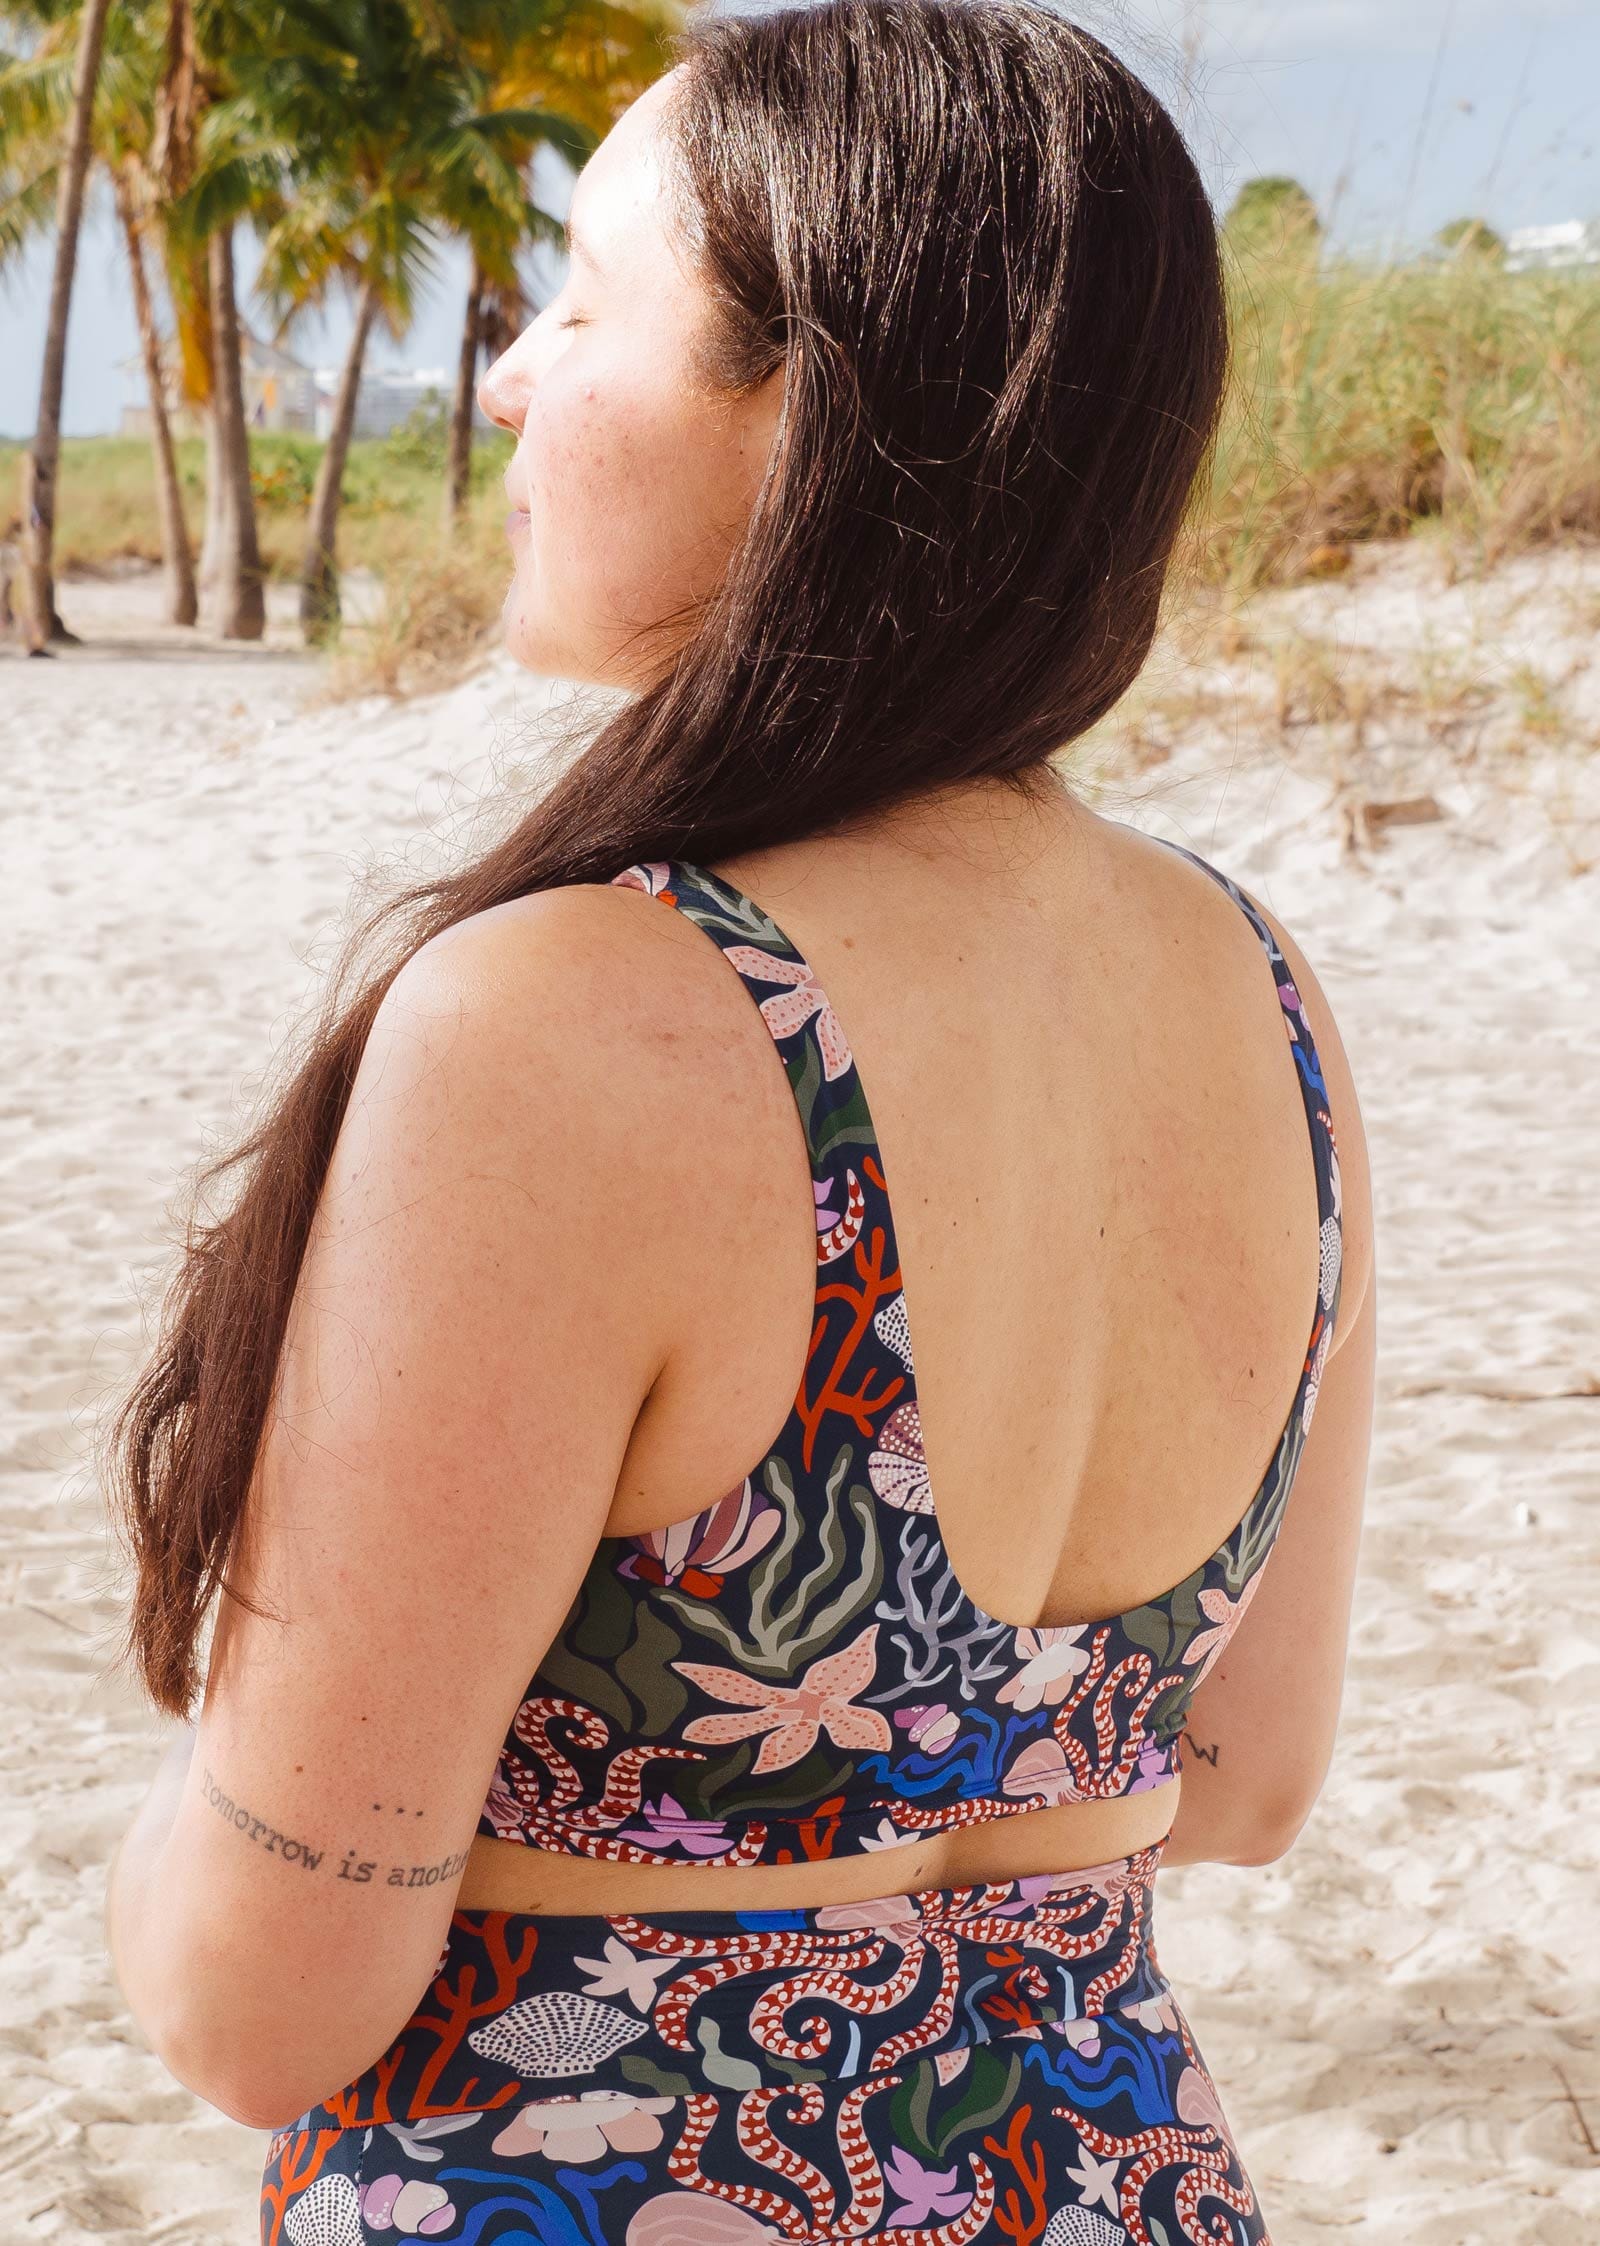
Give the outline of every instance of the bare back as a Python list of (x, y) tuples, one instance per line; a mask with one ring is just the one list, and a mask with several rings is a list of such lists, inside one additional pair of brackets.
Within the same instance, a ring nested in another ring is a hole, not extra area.
[[(982, 1609), (1021, 1626), (1056, 1626), (1127, 1609), (1181, 1579), (1228, 1536), (1261, 1478), (1294, 1397), (1318, 1290), (1318, 1211), (1312, 1152), (1274, 983), (1250, 926), (1207, 876), (1133, 830), (1063, 798), (1037, 810), (968, 791), (957, 812), (716, 861), (710, 869), (763, 904), (811, 960), (845, 1029), (870, 1096), (897, 1211), (903, 1282), (917, 1338), (923, 1444), (952, 1568)], [(698, 934), (656, 914), (677, 953), (672, 1036), (689, 1042), (703, 1097), (698, 1158), (716, 1167), (720, 1226), (697, 1229), (691, 1208), (696, 1311), (637, 1418), (606, 1532), (632, 1537), (683, 1519), (737, 1479), (782, 1423), (806, 1357), (816, 1231), (792, 1102), (758, 1018)], [(462, 1901), (552, 1911), (603, 1908), (787, 1904), (772, 1868), (586, 1864), (478, 1839)], [(1171, 1823), (1175, 1786), (1162, 1797), (1044, 1808), (904, 1851), (910, 1885), (1063, 1868), (1149, 1844)], [(1346, 1303), (1360, 1304), (1371, 1254), (1365, 1168), (1358, 1160), (1346, 1194)], [(872, 1891), (870, 1864), (803, 1866), (806, 1898), (843, 1901)], [(1348, 1075), (1319, 992), (1315, 1024), (1337, 1116)]]

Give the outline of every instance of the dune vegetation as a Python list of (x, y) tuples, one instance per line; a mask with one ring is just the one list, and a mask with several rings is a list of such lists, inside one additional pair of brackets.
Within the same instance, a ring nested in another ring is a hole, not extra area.
[[(1351, 544), (1421, 531), (1447, 540), (1457, 566), (1470, 570), (1555, 538), (1600, 536), (1600, 278), (1586, 271), (1512, 273), (1482, 258), (1393, 267), (1239, 254), (1233, 256), (1234, 366), (1229, 406), (1190, 544), (1187, 578), (1237, 594), (1339, 569)], [(475, 448), (465, 537), (440, 536), (439, 489), (444, 470), (443, 422), (419, 415), (406, 430), (352, 444), (345, 472), (342, 539), (346, 564), (375, 571), (386, 586), (386, 619), (346, 627), (343, 669), (351, 681), (394, 689), (429, 683), (467, 658), (497, 612), (506, 559), (499, 533), (508, 438), (481, 436)], [(141, 438), (69, 441), (63, 456), (57, 550), (67, 572), (162, 558), (149, 446)], [(294, 575), (321, 447), (309, 437), (253, 434), (250, 452), (264, 563), (270, 575)], [(180, 479), (198, 538), (204, 497), (203, 446), (198, 439), (179, 444)]]

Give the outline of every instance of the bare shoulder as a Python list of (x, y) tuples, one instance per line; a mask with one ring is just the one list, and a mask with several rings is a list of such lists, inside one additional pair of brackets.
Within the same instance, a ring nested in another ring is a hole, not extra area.
[(697, 978), (683, 965), (685, 941), (709, 950), (703, 938), (676, 925), (677, 915), (629, 887), (587, 882), (540, 891), (476, 913), (428, 941), (403, 966), (386, 996), (374, 1029), (374, 1045), (411, 1042), (426, 1065), (447, 1061), (456, 1088), (495, 1091), (511, 1079), (523, 1080), (528, 1101), (511, 1112), (537, 1119), (541, 1131), (560, 1126), (564, 1101), (599, 1104), (611, 1129), (635, 1138), (652, 1123), (652, 1102), (637, 1099), (652, 1088), (660, 1099), (688, 1090), (687, 1071), (675, 1064), (696, 1019)]
[(1314, 1038), (1322, 1068), (1339, 1160), (1343, 1246), (1343, 1274), (1339, 1319), (1331, 1353), (1336, 1354), (1354, 1330), (1371, 1288), (1374, 1254), (1371, 1171), (1362, 1110), (1345, 1044), (1331, 1002), (1303, 949), (1281, 920), (1252, 894), (1252, 901), (1273, 935), (1290, 970)]
[(538, 891), (476, 913), (429, 940), (405, 964), (392, 987), (395, 1013), (415, 1008), (423, 1018), (445, 1014), (486, 1033), (525, 1022), (533, 1034), (544, 1024), (582, 1020), (588, 1044), (628, 1032), (657, 1018), (649, 1003), (671, 973), (672, 936), (665, 926), (676, 918), (635, 889), (606, 883), (578, 883)]
[(386, 995), (364, 1052), (352, 1105), (371, 1100), (398, 1125), (388, 1144), (404, 1143), (408, 1161), (434, 1173), (452, 1163), (560, 1183), (588, 1214), (596, 1251), (610, 1262), (679, 1258), (719, 1116), (733, 1111), (749, 1055), (736, 1034), (755, 1013), (711, 943), (670, 909), (633, 887), (593, 882), (543, 890), (475, 914), (430, 940), (403, 966)]

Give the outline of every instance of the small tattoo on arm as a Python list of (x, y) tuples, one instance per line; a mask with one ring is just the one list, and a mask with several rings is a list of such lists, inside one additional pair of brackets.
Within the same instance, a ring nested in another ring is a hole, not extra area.
[[(207, 1765), (203, 1777), (203, 1796), (225, 1821), (267, 1852), (311, 1871), (319, 1870), (327, 1850), (312, 1848), (308, 1842), (287, 1836), (237, 1802), (215, 1782)], [(427, 1888), (459, 1876), (469, 1861), (470, 1849), (462, 1849), (431, 1865), (390, 1865), (382, 1884), (388, 1887)], [(379, 1868), (376, 1860), (360, 1860), (354, 1847), (347, 1849), (336, 1869), (336, 1877), (354, 1884), (371, 1884)]]
[(270, 1853), (278, 1852), (286, 1861), (302, 1863), (307, 1869), (314, 1870), (320, 1866), (325, 1851), (312, 1849), (303, 1841), (287, 1837), (228, 1796), (214, 1781), (208, 1766), (204, 1768), (203, 1790), (206, 1798), (225, 1820)]
[(1190, 1751), (1198, 1759), (1205, 1762), (1214, 1768), (1219, 1766), (1220, 1752), (1220, 1745), (1204, 1746), (1191, 1738), (1188, 1743)]

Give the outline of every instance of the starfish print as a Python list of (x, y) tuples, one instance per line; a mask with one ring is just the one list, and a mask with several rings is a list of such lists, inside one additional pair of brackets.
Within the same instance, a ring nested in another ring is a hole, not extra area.
[(614, 1936), (607, 1936), (604, 1958), (577, 1956), (573, 1962), (591, 1970), (585, 1984), (585, 1993), (597, 1997), (624, 1994), (641, 2012), (650, 2013), (658, 1993), (658, 1977), (675, 1969), (676, 1960), (670, 1958), (654, 1960), (639, 1957)]
[(1230, 1602), (1225, 1591), (1213, 1586), (1200, 1591), (1197, 1604), (1211, 1626), (1198, 1632), (1185, 1649), (1182, 1658), (1186, 1666), (1209, 1660), (1225, 1644), (1250, 1604), (1261, 1581), (1259, 1569), (1245, 1585), (1237, 1601)]
[(1079, 2166), (1067, 2168), (1065, 2172), (1079, 2188), (1081, 2205), (1091, 2206), (1099, 2201), (1114, 2217), (1119, 2213), (1115, 2193), (1119, 2164), (1114, 2159), (1101, 2161), (1085, 2146), (1081, 2151)]
[(682, 1736), (688, 1741), (722, 1743), (767, 1733), (751, 1771), (753, 1775), (790, 1767), (809, 1751), (823, 1728), (839, 1746), (863, 1750), (889, 1748), (894, 1741), (889, 1724), (879, 1712), (854, 1706), (851, 1696), (872, 1681), (875, 1665), (874, 1648), (878, 1625), (873, 1622), (850, 1645), (811, 1664), (798, 1686), (781, 1686), (721, 1665), (675, 1660), (670, 1666), (696, 1683), (708, 1694), (750, 1712), (705, 1715), (685, 1726)]
[(775, 1040), (794, 1034), (815, 1012), (819, 1047), (823, 1055), (825, 1079), (834, 1081), (850, 1067), (853, 1057), (845, 1032), (808, 962), (788, 961), (750, 945), (727, 946), (726, 957), (740, 972), (761, 981), (781, 983), (793, 986), (779, 995), (759, 1000), (761, 1011)]

